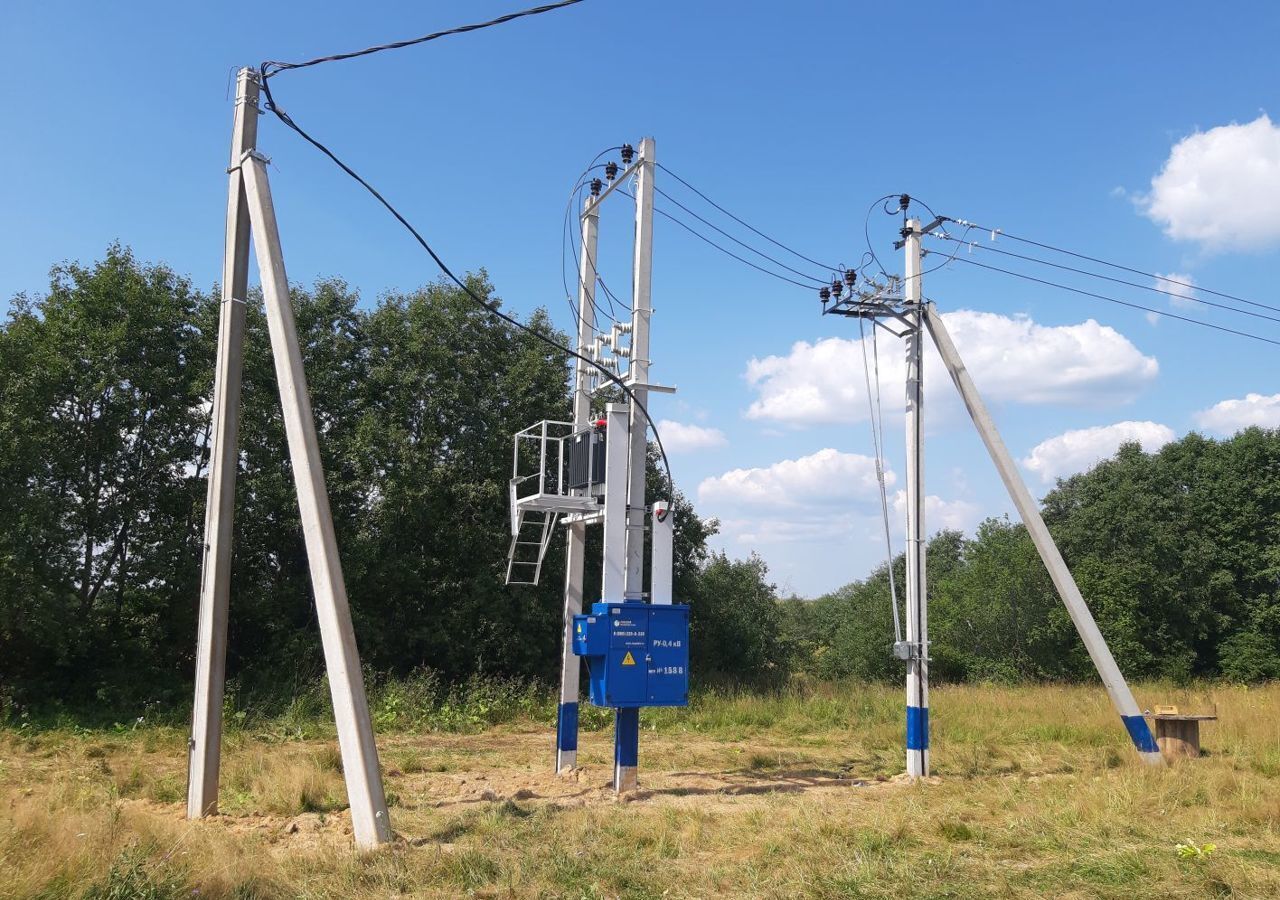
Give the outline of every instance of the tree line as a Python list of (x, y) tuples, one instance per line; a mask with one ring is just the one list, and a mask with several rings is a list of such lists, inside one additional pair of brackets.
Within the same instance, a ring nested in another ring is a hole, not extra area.
[[(1059, 481), (1043, 500), (1043, 515), (1122, 670), (1129, 678), (1227, 678), (1244, 681), (1280, 678), (1280, 431), (1252, 427), (1222, 441), (1192, 433), (1150, 455), (1134, 442), (1088, 471)], [(949, 530), (932, 537), (927, 548), (931, 674), (937, 680), (1072, 680), (1094, 678), (1092, 665), (1022, 523), (988, 518), (971, 538)], [(794, 669), (825, 677), (898, 678), (900, 671), (884, 650), (893, 630), (887, 567), (815, 601), (785, 600), (781, 630)], [(895, 559), (897, 585), (905, 583), (904, 559)]]
[[(96, 264), (56, 266), (46, 294), (15, 297), (0, 333), (0, 705), (117, 709), (186, 702), (194, 661), (218, 299), (164, 265), (143, 263), (116, 245)], [(448, 681), (484, 674), (551, 681), (559, 666), (562, 542), (553, 543), (539, 587), (504, 586), (512, 434), (538, 420), (569, 418), (569, 361), (536, 338), (487, 314), (453, 285), (438, 282), (365, 305), (345, 282), (333, 278), (291, 291), (362, 661), (371, 672), (398, 675), (428, 667)], [(1048, 521), (1122, 667), (1133, 676), (1269, 678), (1280, 676), (1280, 558), (1274, 542), (1280, 509), (1280, 435), (1252, 428), (1224, 442), (1193, 434), (1151, 456), (1132, 445), (1091, 471), (1061, 482), (1044, 500)], [(677, 495), (676, 591), (692, 607), (694, 679), (777, 684), (794, 674), (897, 679), (886, 568), (817, 600), (779, 599), (758, 556), (736, 561), (707, 550), (716, 525)], [(289, 685), (323, 672), (300, 526), (261, 303), (249, 298), (232, 573), (229, 672), (237, 684)], [(939, 679), (1069, 679), (1089, 677), (1089, 663), (1021, 525), (990, 519), (971, 538), (945, 531), (930, 541), (929, 573), (933, 671)], [(565, 343), (541, 309), (527, 319), (529, 327)], [(500, 303), (483, 271), (468, 278), (472, 291)], [(599, 587), (588, 566), (588, 597)]]
[[(47, 294), (15, 297), (0, 336), (0, 701), (11, 704), (99, 705), (109, 710), (184, 702), (193, 671), (218, 311), (218, 291), (203, 292), (165, 266), (142, 263), (118, 245), (92, 266), (65, 264), (54, 268)], [(427, 666), (450, 681), (481, 673), (550, 680), (559, 666), (563, 547), (554, 543), (538, 587), (504, 586), (512, 434), (544, 418), (568, 418), (568, 361), (534, 337), (487, 314), (455, 287), (440, 282), (366, 306), (342, 280), (325, 280), (292, 296), (360, 652), (367, 670), (396, 675)], [(251, 297), (247, 317), (231, 594), (228, 672), (237, 683), (292, 684), (323, 672), (305, 555), (261, 301)], [(676, 582), (683, 599), (697, 596), (702, 579), (756, 568), (707, 553), (706, 540), (714, 529), (677, 496)], [(492, 302), (500, 302), (483, 272), (469, 278), (470, 288)], [(541, 310), (528, 327), (566, 343)]]

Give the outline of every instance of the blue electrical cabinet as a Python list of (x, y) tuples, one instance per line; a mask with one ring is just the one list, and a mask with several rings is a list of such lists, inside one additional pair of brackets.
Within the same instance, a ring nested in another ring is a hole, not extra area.
[(654, 604), (630, 601), (622, 603), (594, 603), (590, 614), (575, 615), (573, 652), (586, 659), (589, 673), (591, 703), (601, 707), (636, 708), (647, 706), (685, 706), (688, 702), (688, 658), (689, 606), (681, 604)]

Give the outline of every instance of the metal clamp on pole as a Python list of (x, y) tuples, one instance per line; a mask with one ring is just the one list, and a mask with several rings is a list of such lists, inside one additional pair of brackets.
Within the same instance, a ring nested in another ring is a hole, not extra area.
[(924, 646), (921, 642), (903, 640), (893, 643), (893, 657), (901, 661), (908, 662), (919, 660), (930, 661)]

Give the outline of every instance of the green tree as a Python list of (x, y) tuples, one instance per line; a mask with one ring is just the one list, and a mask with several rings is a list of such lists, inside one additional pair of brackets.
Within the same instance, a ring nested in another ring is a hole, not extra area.
[(208, 439), (205, 389), (210, 379), (211, 346), (196, 322), (213, 314), (212, 302), (167, 268), (139, 264), (127, 250), (114, 245), (95, 267), (64, 264), (53, 269), (49, 293), (38, 300), (18, 297), (0, 339), (0, 508), (0, 681), (37, 696), (96, 689), (101, 700), (153, 691), (177, 674), (175, 646), (189, 643), (194, 623), (190, 600), (195, 588), (204, 471), (198, 461)]
[[(110, 706), (134, 706), (161, 691), (184, 699), (193, 661), (218, 305), (163, 266), (140, 265), (127, 250), (114, 246), (98, 265), (57, 267), (47, 296), (17, 299), (0, 335), (0, 553), (0, 686), (20, 700), (59, 697), (73, 703), (95, 696)], [(535, 335), (566, 343), (542, 310), (528, 318), (534, 335), (492, 317), (454, 285), (440, 281), (413, 293), (389, 295), (368, 309), (341, 279), (290, 291), (361, 657), (377, 671), (405, 672), (425, 665), (455, 679), (481, 672), (550, 678), (558, 668), (562, 597), (563, 541), (553, 542), (539, 587), (507, 587), (502, 583), (508, 538), (507, 486), (514, 433), (542, 419), (567, 419), (569, 407), (567, 358)], [(323, 671), (306, 558), (261, 298), (248, 297), (231, 595), (229, 671), (249, 691), (259, 681), (273, 692)], [(681, 600), (702, 597), (707, 538), (715, 529), (676, 491), (676, 595)], [(500, 302), (483, 272), (468, 278), (469, 289), (493, 303)], [(670, 493), (651, 458), (649, 476), (654, 498)]]
[(781, 635), (781, 615), (774, 586), (767, 581), (767, 566), (754, 554), (746, 560), (731, 560), (723, 553), (713, 553), (699, 573), (690, 595), (684, 598), (690, 605), (690, 666), (694, 678), (703, 681), (766, 684), (778, 683), (789, 674), (787, 649)]

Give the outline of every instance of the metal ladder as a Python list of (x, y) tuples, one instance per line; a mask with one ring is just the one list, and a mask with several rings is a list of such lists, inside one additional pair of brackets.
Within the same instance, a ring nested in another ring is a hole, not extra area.
[(512, 524), (512, 537), (509, 551), (505, 584), (510, 585), (535, 585), (539, 583), (541, 567), (553, 535), (558, 515), (557, 511), (542, 509), (519, 509)]

